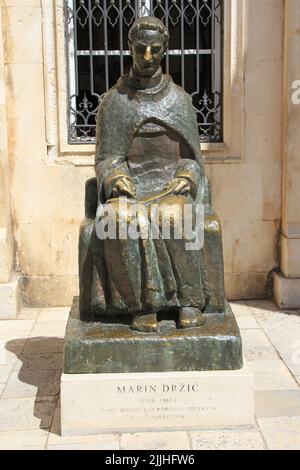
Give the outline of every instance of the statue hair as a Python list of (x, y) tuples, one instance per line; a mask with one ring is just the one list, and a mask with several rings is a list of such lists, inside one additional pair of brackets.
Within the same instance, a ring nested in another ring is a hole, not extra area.
[(147, 16), (145, 17), (140, 17), (136, 19), (129, 31), (129, 45), (131, 45), (137, 35), (138, 31), (143, 30), (151, 30), (158, 31), (163, 37), (163, 43), (166, 50), (169, 40), (169, 33), (167, 29), (163, 23), (160, 19), (156, 17)]

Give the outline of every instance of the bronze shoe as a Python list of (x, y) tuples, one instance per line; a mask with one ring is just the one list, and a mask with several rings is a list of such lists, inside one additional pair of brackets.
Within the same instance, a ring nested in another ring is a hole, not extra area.
[(149, 314), (144, 314), (136, 316), (133, 320), (131, 324), (131, 328), (138, 331), (148, 333), (157, 333), (158, 331), (158, 327), (157, 316), (154, 312)]
[(203, 326), (205, 323), (205, 318), (203, 314), (199, 309), (192, 307), (182, 307), (179, 311), (179, 327), (183, 329)]

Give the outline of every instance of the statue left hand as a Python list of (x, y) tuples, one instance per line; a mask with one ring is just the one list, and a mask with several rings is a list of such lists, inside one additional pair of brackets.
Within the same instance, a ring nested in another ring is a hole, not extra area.
[(166, 185), (165, 189), (173, 194), (179, 195), (186, 195), (190, 194), (191, 190), (191, 187), (189, 182), (184, 178), (174, 178)]

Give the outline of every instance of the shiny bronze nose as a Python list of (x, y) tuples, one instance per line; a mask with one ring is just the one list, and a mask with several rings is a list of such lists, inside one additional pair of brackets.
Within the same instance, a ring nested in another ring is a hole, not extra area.
[(149, 45), (146, 49), (144, 56), (145, 61), (149, 62), (152, 58), (151, 48)]

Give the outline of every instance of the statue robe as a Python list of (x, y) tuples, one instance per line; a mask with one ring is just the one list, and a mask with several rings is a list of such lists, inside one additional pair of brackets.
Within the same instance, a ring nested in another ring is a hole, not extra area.
[[(186, 203), (193, 204), (200, 200), (200, 183), (204, 173), (199, 141), (198, 129), (195, 114), (190, 96), (181, 88), (174, 84), (170, 76), (164, 76), (161, 84), (155, 88), (143, 90), (135, 88), (128, 75), (120, 78), (116, 86), (109, 90), (101, 103), (97, 123), (97, 136), (95, 166), (97, 180), (99, 208), (104, 209), (110, 204), (116, 204), (119, 198), (112, 199), (112, 190), (115, 183), (120, 177), (132, 178), (137, 190), (137, 199), (130, 202), (138, 207), (143, 199), (161, 192), (168, 181), (175, 177), (183, 177), (189, 181), (191, 189), (191, 197), (171, 195), (158, 199), (159, 204), (169, 208), (176, 204), (182, 206)], [(170, 239), (126, 239), (114, 239), (98, 240), (95, 229), (92, 238), (92, 248), (97, 269), (98, 293), (104, 292), (104, 303), (102, 310), (112, 314), (127, 313), (131, 314), (156, 312), (161, 309), (174, 306), (193, 306), (203, 310), (206, 303), (206, 294), (202, 249), (188, 251), (185, 247), (186, 240)], [(162, 148), (160, 154), (153, 157), (142, 144), (139, 152), (131, 153), (133, 141), (150, 128), (150, 133), (144, 142), (157, 136), (157, 126), (171, 135), (171, 143), (174, 135), (178, 137), (179, 157), (172, 153), (172, 146)], [(119, 214), (120, 218), (126, 218), (128, 214)], [(174, 212), (174, 224), (176, 224), (176, 213)], [(151, 130), (154, 124), (154, 130), (151, 138)]]

